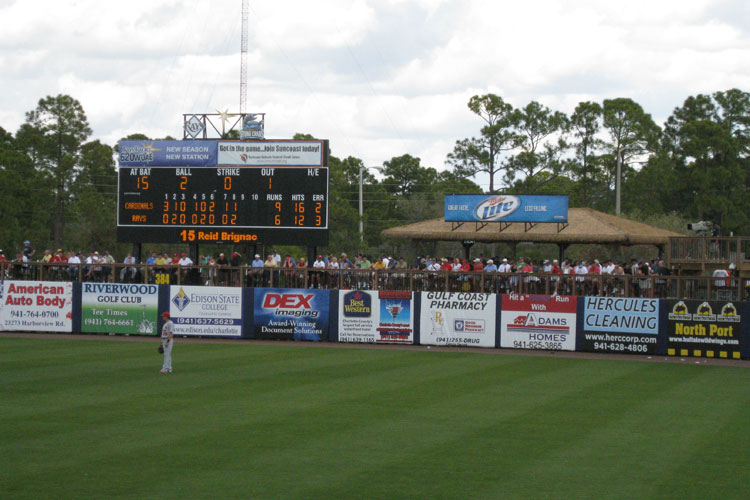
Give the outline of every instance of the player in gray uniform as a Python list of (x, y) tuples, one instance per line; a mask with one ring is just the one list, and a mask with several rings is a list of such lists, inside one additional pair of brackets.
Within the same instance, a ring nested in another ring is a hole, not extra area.
[(163, 366), (159, 373), (172, 373), (171, 355), (173, 344), (173, 336), (174, 324), (171, 320), (169, 312), (165, 312), (161, 314), (164, 319), (164, 324), (161, 333), (161, 340), (164, 351), (164, 359)]

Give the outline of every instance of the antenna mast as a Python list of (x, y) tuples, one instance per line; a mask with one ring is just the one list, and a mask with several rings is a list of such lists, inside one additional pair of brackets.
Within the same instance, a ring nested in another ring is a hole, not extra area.
[(248, 18), (249, 0), (242, 0), (242, 22), (241, 45), (241, 58), (240, 91), (240, 113), (244, 114), (246, 110), (247, 88), (247, 60), (248, 38)]

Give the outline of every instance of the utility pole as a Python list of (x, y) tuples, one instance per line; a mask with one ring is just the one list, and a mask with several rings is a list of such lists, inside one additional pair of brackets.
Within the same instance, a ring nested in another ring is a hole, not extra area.
[(244, 114), (246, 110), (247, 88), (247, 61), (248, 39), (248, 20), (249, 0), (242, 0), (242, 15), (241, 50), (240, 91), (240, 114)]

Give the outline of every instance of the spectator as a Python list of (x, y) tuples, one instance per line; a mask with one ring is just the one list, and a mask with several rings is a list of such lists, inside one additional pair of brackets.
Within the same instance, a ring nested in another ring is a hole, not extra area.
[(31, 246), (31, 241), (27, 240), (23, 242), (24, 246), (24, 247), (22, 251), (23, 255), (26, 257), (26, 262), (30, 262), (32, 258), (35, 253), (35, 249)]
[(109, 266), (103, 267), (102, 272), (102, 281), (109, 281), (109, 278), (112, 274), (113, 270), (112, 265), (116, 262), (114, 258), (107, 249), (103, 254), (100, 259), (103, 264), (109, 264)]
[(137, 273), (137, 267), (130, 267), (136, 265), (136, 260), (132, 253), (128, 253), (126, 257), (123, 262), (126, 266), (121, 269), (120, 274), (120, 278), (121, 282), (135, 282)]
[(316, 259), (312, 264), (313, 270), (311, 273), (311, 281), (310, 286), (313, 288), (321, 288), (322, 279), (322, 275), (326, 265), (323, 259), (322, 255), (318, 255)]
[(222, 286), (226, 286), (228, 283), (228, 270), (226, 269), (229, 264), (229, 262), (224, 253), (220, 253), (216, 260), (216, 264), (219, 269), (218, 273), (219, 285)]
[(75, 254), (71, 252), (71, 254), (67, 261), (68, 263), (67, 274), (70, 280), (76, 280), (79, 276), (79, 272), (81, 261), (81, 252)]

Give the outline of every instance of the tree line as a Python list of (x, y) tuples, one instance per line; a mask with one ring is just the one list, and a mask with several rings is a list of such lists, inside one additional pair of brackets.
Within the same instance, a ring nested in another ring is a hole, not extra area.
[[(750, 94), (736, 88), (707, 95), (690, 96), (660, 127), (639, 104), (628, 98), (581, 102), (569, 116), (535, 101), (517, 108), (495, 94), (477, 95), (468, 100), (468, 109), (480, 118), (477, 136), (457, 140), (446, 160), (447, 170), (422, 165), (420, 158), (404, 154), (384, 162), (377, 177), (358, 157), (337, 155), (336, 144), (331, 144), (329, 207), (331, 249), (338, 252), (376, 249), (388, 244), (379, 234), (384, 228), (442, 216), (444, 194), (484, 192), (474, 179), (488, 177), (490, 193), (569, 195), (571, 207), (589, 207), (611, 213), (619, 211), (641, 219), (663, 216), (682, 221), (712, 220), (721, 225), (723, 233), (750, 234), (747, 193), (750, 144)], [(31, 239), (38, 248), (89, 249), (126, 249), (116, 243), (116, 147), (95, 140), (82, 105), (69, 95), (43, 97), (14, 135), (0, 127), (0, 171), (3, 175), (0, 200), (1, 244), (8, 254), (21, 248), (24, 240)], [(359, 241), (359, 175), (363, 180), (364, 242)], [(135, 133), (122, 139), (151, 140), (146, 135)], [(312, 139), (311, 134), (296, 134), (295, 139)]]

